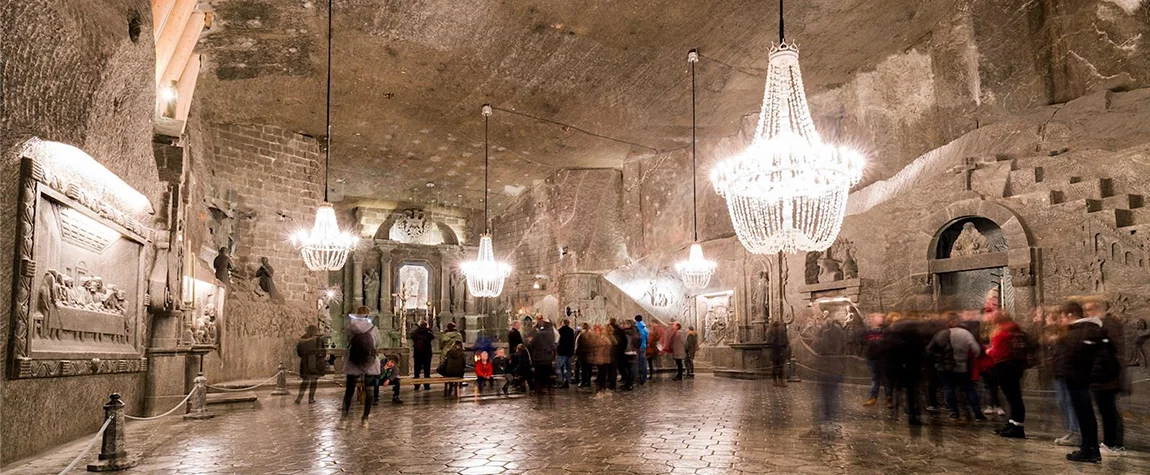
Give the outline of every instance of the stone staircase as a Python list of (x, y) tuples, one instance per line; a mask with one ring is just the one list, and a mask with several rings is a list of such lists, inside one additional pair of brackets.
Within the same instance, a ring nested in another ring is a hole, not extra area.
[(1003, 197), (1021, 201), (1040, 202), (1071, 212), (1077, 212), (1094, 219), (1124, 236), (1135, 238), (1139, 247), (1146, 248), (1146, 239), (1150, 234), (1150, 207), (1146, 206), (1145, 195), (1119, 190), (1111, 178), (1085, 175), (1102, 170), (1071, 170), (1071, 174), (1050, 172), (1050, 167), (1043, 165), (1051, 160), (1057, 160), (1057, 154), (1053, 153), (1048, 156), (1029, 157), (1020, 159), (996, 157), (994, 165), (1009, 167), (1009, 177), (1003, 189)]

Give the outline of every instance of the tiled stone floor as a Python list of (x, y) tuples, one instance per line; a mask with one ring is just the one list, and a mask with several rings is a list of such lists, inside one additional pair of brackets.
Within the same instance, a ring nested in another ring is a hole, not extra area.
[[(903, 417), (892, 421), (886, 408), (862, 408), (860, 386), (843, 386), (837, 431), (812, 431), (812, 405), (820, 393), (811, 381), (778, 389), (765, 382), (728, 380), (704, 376), (685, 382), (662, 380), (630, 393), (592, 395), (574, 390), (559, 390), (554, 397), (444, 401), (438, 390), (416, 395), (404, 388), (405, 406), (381, 405), (372, 413), (371, 429), (337, 429), (340, 389), (321, 389), (318, 404), (295, 406), (291, 397), (276, 397), (260, 392), (261, 409), (229, 413), (204, 421), (184, 421), (178, 418), (128, 424), (129, 451), (141, 457), (140, 465), (126, 473), (236, 474), (415, 473), (643, 474), (654, 473), (734, 474), (785, 473), (915, 474), (919, 473), (1038, 474), (1071, 473), (1150, 473), (1149, 439), (1144, 414), (1131, 414), (1127, 422), (1130, 454), (1105, 459), (1101, 465), (1070, 464), (1063, 459), (1068, 450), (1050, 443), (1057, 434), (1049, 404), (1034, 401), (1028, 440), (1004, 440), (991, 433), (1000, 424), (966, 425), (935, 417), (923, 428), (908, 428)], [(4, 474), (57, 474), (82, 447), (86, 439), (53, 449), (45, 456), (4, 467)]]

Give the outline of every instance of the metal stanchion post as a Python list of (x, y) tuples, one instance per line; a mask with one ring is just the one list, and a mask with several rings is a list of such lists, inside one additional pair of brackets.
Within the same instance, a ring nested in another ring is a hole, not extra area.
[(194, 386), (193, 393), (189, 401), (189, 411), (182, 417), (187, 420), (193, 420), (208, 419), (214, 417), (214, 414), (207, 412), (206, 406), (207, 384), (207, 379), (201, 372), (194, 380)]
[(788, 361), (789, 369), (789, 377), (787, 378), (787, 382), (802, 382), (802, 380), (797, 376), (796, 365), (797, 362), (793, 355)]
[(126, 448), (125, 425), (124, 409), (125, 405), (121, 399), (121, 395), (113, 392), (108, 403), (104, 405), (105, 418), (112, 419), (103, 434), (101, 449), (97, 462), (87, 466), (87, 470), (100, 472), (125, 470), (136, 465), (138, 460), (129, 458)]
[(287, 387), (287, 367), (281, 362), (278, 367), (279, 373), (278, 371), (275, 389), (271, 393), (271, 395), (280, 396), (289, 394)]

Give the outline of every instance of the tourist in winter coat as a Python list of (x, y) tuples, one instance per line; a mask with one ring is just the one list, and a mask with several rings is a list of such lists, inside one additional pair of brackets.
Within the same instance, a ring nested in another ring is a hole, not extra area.
[(876, 404), (881, 385), (889, 407), (892, 402), (893, 393), (890, 380), (885, 373), (885, 364), (882, 360), (881, 340), (885, 319), (883, 313), (873, 313), (867, 316), (867, 327), (857, 335), (858, 343), (862, 348), (864, 357), (871, 376), (871, 385), (868, 399), (864, 402), (864, 406), (872, 406)]
[(946, 316), (947, 328), (937, 332), (927, 348), (927, 353), (931, 355), (936, 370), (944, 384), (945, 401), (950, 411), (950, 419), (958, 419), (960, 414), (956, 392), (961, 389), (966, 395), (975, 420), (985, 421), (986, 417), (982, 414), (975, 385), (970, 375), (971, 363), (981, 352), (981, 347), (973, 335), (962, 326), (959, 316), (952, 312)]
[(489, 359), (488, 352), (484, 351), (479, 354), (478, 361), (476, 359), (474, 371), (476, 375), (478, 391), (482, 392), (485, 385), (493, 385), (493, 380), (494, 370), (492, 362)]
[(527, 347), (530, 350), (536, 384), (535, 391), (540, 394), (552, 389), (552, 378), (556, 375), (554, 363), (556, 358), (557, 343), (556, 332), (552, 323), (539, 315), (532, 335), (528, 339)]
[(661, 325), (656, 324), (648, 327), (648, 337), (646, 341), (646, 346), (645, 351), (648, 375), (648, 379), (654, 381), (655, 375), (655, 360), (657, 359), (659, 351), (659, 343), (663, 337), (664, 331)]
[(453, 347), (457, 343), (462, 344), (463, 340), (462, 334), (456, 330), (456, 325), (453, 321), (446, 324), (446, 329), (440, 336), (440, 347), (441, 357)]
[[(340, 428), (346, 428), (348, 415), (358, 382), (362, 379), (365, 383), (372, 378), (378, 379), (380, 372), (380, 362), (376, 355), (377, 340), (374, 336), (375, 327), (368, 316), (370, 312), (369, 308), (360, 306), (355, 314), (351, 314), (346, 329), (348, 348), (344, 366), (344, 371), (346, 378), (345, 392), (343, 401)], [(361, 424), (366, 428), (372, 404), (365, 401)]]
[(563, 319), (562, 326), (558, 329), (559, 337), (556, 352), (556, 367), (558, 382), (561, 388), (568, 388), (572, 378), (572, 360), (575, 350), (575, 330), (571, 328), (569, 320)]
[(699, 348), (699, 337), (698, 333), (693, 326), (689, 326), (686, 336), (686, 357), (684, 362), (686, 367), (686, 377), (689, 379), (693, 379), (695, 375), (694, 372), (694, 360)]
[(299, 340), (296, 347), (297, 354), (300, 358), (299, 372), (301, 379), (299, 390), (295, 403), (300, 404), (306, 389), (309, 396), (309, 403), (314, 403), (318, 379), (326, 373), (325, 339), (318, 334), (318, 326), (309, 324), (305, 333)]
[(673, 334), (670, 340), (670, 352), (676, 364), (676, 374), (673, 380), (678, 381), (682, 380), (684, 376), (684, 360), (686, 357), (686, 335), (683, 331), (680, 322), (674, 322), (672, 325)]
[(607, 389), (614, 386), (613, 380), (614, 374), (611, 356), (613, 341), (606, 328), (601, 325), (594, 325), (594, 332), (589, 341), (591, 348), (589, 351), (589, 360), (596, 368), (597, 373), (596, 378), (596, 387), (599, 391)]
[(884, 351), (884, 360), (886, 364), (886, 372), (900, 393), (905, 395), (908, 423), (913, 426), (921, 425), (918, 396), (918, 388), (921, 381), (923, 357), (927, 344), (926, 339), (923, 335), (917, 321), (896, 315), (888, 319), (889, 326), (883, 333), (881, 344)]
[(650, 333), (642, 315), (635, 315), (634, 320), (636, 329), (639, 336), (639, 348), (636, 355), (636, 364), (633, 372), (637, 375), (639, 384), (644, 385), (647, 379), (654, 376), (648, 373), (648, 363), (647, 352), (649, 345)]
[[(441, 375), (448, 378), (462, 378), (466, 370), (466, 356), (463, 350), (463, 345), (461, 341), (456, 341), (451, 348), (446, 351), (442, 356), (443, 360), (441, 363), (442, 370)], [(444, 386), (444, 395), (447, 396), (458, 393), (459, 383), (446, 383)]]
[[(615, 368), (625, 390), (630, 387), (633, 382), (632, 376), (632, 367), (628, 364), (629, 360), (627, 353), (629, 345), (626, 329), (622, 327), (615, 318), (610, 318), (608, 333), (611, 333), (613, 343), (611, 353), (611, 358)], [(614, 390), (616, 387), (615, 374), (612, 374), (612, 378), (609, 382), (609, 387)]]
[(533, 368), (530, 352), (524, 344), (519, 344), (515, 352), (515, 356), (512, 360), (512, 374), (514, 378), (514, 385), (524, 390), (530, 389), (528, 385), (525, 389), (524, 385), (532, 384)]
[[(412, 341), (413, 366), (414, 368), (413, 377), (419, 378), (422, 373), (422, 377), (431, 378), (431, 365), (433, 353), (432, 343), (436, 337), (430, 329), (428, 321), (422, 321), (417, 328), (410, 333), (409, 337)], [(430, 389), (430, 384), (425, 384), (423, 389)], [(415, 390), (420, 390), (419, 385), (415, 385)]]
[(780, 321), (776, 319), (769, 324), (766, 340), (769, 350), (769, 354), (773, 384), (780, 387), (786, 387), (785, 379), (783, 375), (784, 362), (789, 346), (789, 340), (785, 325)]
[(996, 433), (1003, 437), (1025, 439), (1024, 427), (1026, 412), (1021, 390), (1021, 383), (1026, 364), (1013, 349), (1022, 343), (1021, 339), (1028, 338), (1006, 312), (999, 310), (992, 318), (995, 328), (992, 333), (989, 347), (986, 352), (994, 364), (993, 370), (998, 379), (1003, 393), (1010, 407), (1010, 417), (1005, 426)]
[(592, 371), (593, 365), (590, 354), (593, 348), (594, 331), (590, 328), (588, 324), (584, 323), (581, 330), (576, 337), (575, 348), (575, 357), (580, 370), (578, 371), (579, 379), (578, 386), (586, 388), (591, 386)]
[(493, 376), (503, 375), (504, 383), (502, 387), (502, 391), (505, 395), (508, 394), (508, 389), (511, 382), (511, 375), (508, 374), (510, 370), (510, 360), (505, 355), (504, 348), (497, 348), (495, 351), (495, 355), (491, 360)]
[(1120, 455), (1125, 452), (1123, 421), (1117, 407), (1117, 399), (1120, 393), (1129, 393), (1131, 383), (1126, 376), (1127, 355), (1124, 324), (1113, 315), (1107, 312), (1106, 301), (1101, 299), (1092, 299), (1082, 304), (1085, 316), (1100, 319), (1104, 330), (1115, 351), (1115, 356), (1120, 366), (1117, 378), (1092, 386), (1093, 396), (1098, 406), (1103, 428), (1103, 443), (1101, 450), (1104, 455)]
[[(1092, 402), (1091, 387), (1105, 387), (1117, 380), (1120, 370), (1114, 343), (1110, 341), (1100, 317), (1084, 317), (1082, 306), (1074, 302), (1064, 304), (1063, 311), (1073, 322), (1059, 343), (1063, 350), (1061, 357), (1061, 373), (1066, 384), (1081, 433), (1080, 450), (1067, 455), (1068, 460), (1080, 462), (1101, 462), (1097, 423)], [(1109, 401), (1097, 401), (1101, 406)]]

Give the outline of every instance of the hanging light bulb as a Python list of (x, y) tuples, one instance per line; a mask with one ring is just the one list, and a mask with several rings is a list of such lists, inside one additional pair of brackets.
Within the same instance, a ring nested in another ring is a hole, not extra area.
[(696, 50), (691, 50), (688, 55), (688, 61), (691, 67), (692, 91), (692, 139), (691, 143), (692, 169), (692, 187), (693, 209), (692, 222), (694, 233), (694, 241), (690, 247), (688, 259), (675, 264), (675, 268), (685, 286), (690, 290), (698, 290), (704, 288), (708, 285), (717, 266), (715, 262), (704, 258), (702, 247), (698, 242), (697, 219), (696, 158), (695, 145), (696, 141), (695, 86), (695, 65), (698, 61), (698, 54)]
[(469, 292), (476, 297), (498, 297), (502, 292), (505, 280), (511, 273), (510, 266), (495, 259), (489, 225), (488, 212), (489, 208), (488, 187), (489, 164), (488, 143), (488, 119), (492, 113), (492, 107), (486, 103), (482, 108), (485, 128), (485, 174), (484, 189), (485, 233), (481, 236), (477, 260), (461, 263), (461, 270), (464, 274)]
[(782, 0), (780, 0), (780, 43), (771, 49), (763, 103), (756, 133), (751, 145), (746, 151), (719, 164), (711, 171), (715, 191), (725, 198), (737, 236), (748, 251), (757, 254), (781, 252), (822, 251), (829, 247), (837, 237), (845, 214), (849, 189), (861, 179), (865, 159), (858, 152), (823, 142), (816, 130), (810, 115), (799, 68), (797, 45), (786, 42), (783, 33)]
[(358, 244), (358, 238), (353, 234), (339, 229), (334, 208), (328, 201), (328, 171), (330, 163), (331, 109), (331, 82), (332, 2), (328, 2), (328, 27), (327, 42), (328, 52), (326, 106), (326, 121), (324, 187), (324, 201), (317, 209), (315, 221), (311, 230), (300, 230), (292, 235), (292, 242), (300, 251), (305, 264), (311, 271), (333, 271), (341, 269), (345, 264), (350, 251)]

